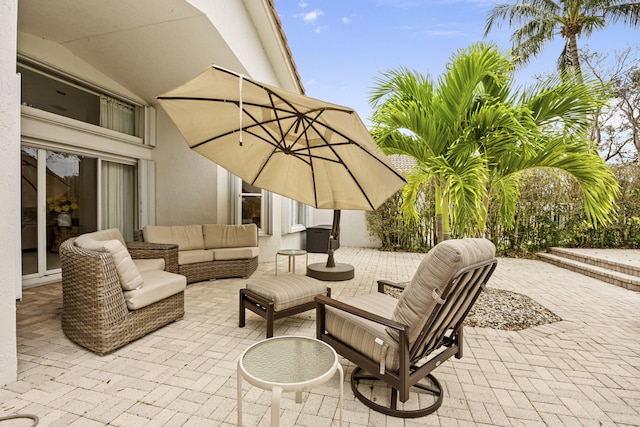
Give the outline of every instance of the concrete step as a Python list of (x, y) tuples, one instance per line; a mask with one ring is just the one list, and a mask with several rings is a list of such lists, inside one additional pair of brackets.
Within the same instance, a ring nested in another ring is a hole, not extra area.
[(619, 286), (634, 291), (640, 292), (640, 277), (615, 271), (607, 268), (594, 265), (550, 253), (538, 253), (538, 258), (544, 261), (563, 268)]
[(570, 249), (555, 247), (549, 248), (549, 253), (584, 263), (633, 276), (640, 277), (640, 266), (629, 265), (624, 263), (602, 258), (584, 253), (579, 253)]

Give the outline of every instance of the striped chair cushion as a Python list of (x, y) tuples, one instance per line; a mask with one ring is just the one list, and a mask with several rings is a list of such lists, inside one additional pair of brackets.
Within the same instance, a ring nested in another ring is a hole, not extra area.
[[(381, 364), (381, 370), (387, 370), (397, 371), (399, 367), (398, 341), (387, 332), (385, 326), (369, 321), (357, 316), (327, 307), (326, 318), (326, 331), (335, 337), (371, 359), (379, 363), (384, 359), (384, 363)], [(365, 295), (341, 299), (342, 302), (386, 318), (391, 318), (398, 300), (388, 295), (378, 292)]]
[[(459, 270), (465, 267), (485, 260), (489, 260), (495, 257), (495, 247), (490, 240), (479, 238), (445, 240), (438, 244), (428, 252), (422, 261), (410, 283), (402, 293), (391, 319), (410, 326), (409, 343), (414, 343), (427, 321), (437, 302), (434, 291), (439, 295), (444, 287)], [(397, 339), (398, 335), (396, 331), (389, 329), (388, 332)]]
[(274, 302), (274, 310), (279, 311), (313, 301), (315, 296), (319, 294), (326, 294), (327, 288), (325, 283), (316, 279), (305, 276), (292, 274), (275, 277), (264, 277), (253, 279), (247, 282), (246, 288), (251, 291)]

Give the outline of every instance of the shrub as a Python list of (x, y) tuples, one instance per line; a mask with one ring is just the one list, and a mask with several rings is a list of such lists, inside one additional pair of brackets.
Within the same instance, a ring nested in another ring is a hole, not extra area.
[[(574, 247), (596, 247), (600, 248), (619, 247), (640, 248), (640, 166), (634, 163), (611, 166), (622, 191), (616, 201), (618, 207), (616, 216), (611, 224), (595, 228), (587, 222), (583, 209), (582, 195), (579, 187), (573, 178), (561, 172), (546, 170), (529, 171), (522, 176), (520, 195), (513, 229), (505, 230), (499, 225), (497, 212), (499, 208), (497, 203), (490, 205), (487, 221), (486, 236), (495, 243), (499, 251), (512, 255), (525, 256), (553, 246)], [(433, 189), (426, 186), (415, 203), (420, 216), (420, 222), (405, 224), (400, 211), (402, 199), (400, 191), (375, 211), (366, 213), (368, 233), (379, 238), (384, 250), (424, 251), (435, 245), (435, 212), (433, 200)]]

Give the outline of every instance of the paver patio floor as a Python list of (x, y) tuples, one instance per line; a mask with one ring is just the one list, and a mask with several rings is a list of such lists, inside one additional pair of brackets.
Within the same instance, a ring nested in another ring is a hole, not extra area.
[[(535, 260), (501, 258), (489, 286), (526, 294), (561, 317), (563, 321), (516, 332), (479, 328), (465, 328), (465, 352), (462, 360), (450, 359), (434, 372), (445, 388), (445, 402), (435, 414), (414, 420), (391, 418), (372, 411), (355, 399), (349, 385), (345, 383), (345, 426), (640, 426), (640, 294)], [(0, 389), (0, 416), (17, 413), (38, 415), (41, 426), (183, 426), (236, 425), (236, 360), (244, 349), (265, 337), (264, 320), (248, 312), (246, 328), (238, 328), (238, 292), (247, 280), (227, 279), (189, 285), (185, 295), (185, 317), (107, 356), (100, 357), (70, 342), (61, 331), (60, 318), (62, 301), (59, 283), (25, 290), (22, 301), (17, 303), (19, 380)], [(330, 284), (334, 298), (375, 292), (377, 278), (408, 282), (424, 254), (390, 253), (369, 249), (342, 247), (336, 253), (336, 261), (355, 265), (355, 279)], [(338, 425), (338, 377), (304, 394), (302, 404), (295, 403), (293, 395), (284, 394), (281, 409), (282, 425), (319, 426)], [(246, 426), (269, 425), (270, 393), (244, 383), (244, 420)], [(275, 322), (275, 335), (315, 336), (315, 315), (312, 311)], [(274, 261), (261, 263), (252, 279), (275, 275)], [(0, 423), (9, 426), (30, 425), (24, 419)], [(324, 262), (326, 255), (310, 254), (309, 262)], [(353, 365), (341, 358), (348, 381)], [(278, 269), (286, 270), (286, 259)]]

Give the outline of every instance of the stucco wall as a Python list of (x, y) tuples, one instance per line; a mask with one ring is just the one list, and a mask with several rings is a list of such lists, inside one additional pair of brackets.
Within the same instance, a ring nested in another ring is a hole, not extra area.
[(175, 225), (213, 223), (218, 223), (218, 168), (214, 163), (189, 148), (173, 123), (162, 108), (158, 108), (157, 145), (152, 151), (152, 157), (156, 164), (156, 225)]
[[(344, 210), (341, 211), (340, 232), (340, 245), (354, 247), (379, 247), (381, 242), (370, 236), (366, 228), (365, 217), (365, 211)], [(313, 217), (313, 221), (311, 225), (331, 225), (333, 221), (333, 210), (320, 209), (322, 210), (314, 210)]]
[(0, 234), (2, 241), (0, 248), (0, 385), (5, 385), (16, 380), (17, 376), (16, 303), (16, 288), (20, 282), (20, 245), (18, 229), (20, 231), (20, 168), (20, 144), (19, 123), (20, 117), (19, 82), (16, 76), (17, 1), (7, 0), (0, 0), (0, 93), (2, 97), (0, 104), (0, 198), (2, 202), (0, 206)]

